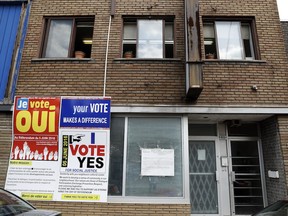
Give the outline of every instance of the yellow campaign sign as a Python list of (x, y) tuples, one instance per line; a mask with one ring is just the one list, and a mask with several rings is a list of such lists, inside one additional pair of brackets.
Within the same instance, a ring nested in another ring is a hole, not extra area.
[(13, 165), (11, 166), (15, 165), (20, 166), (18, 165), (23, 166), (32, 166), (32, 161), (17, 160), (11, 160), (10, 163), (10, 165)]
[(37, 193), (21, 193), (21, 198), (28, 200), (44, 200), (49, 201), (53, 200), (53, 194)]
[(100, 195), (96, 195), (84, 194), (62, 194), (61, 199), (64, 200), (90, 200), (99, 201), (100, 199)]

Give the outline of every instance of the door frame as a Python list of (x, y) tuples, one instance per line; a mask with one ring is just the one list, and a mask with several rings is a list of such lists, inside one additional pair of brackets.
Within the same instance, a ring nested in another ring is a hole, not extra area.
[[(220, 173), (219, 173), (221, 169), (220, 158), (221, 157), (220, 153), (220, 149), (219, 142), (220, 144), (219, 136), (189, 136), (188, 145), (190, 145), (190, 141), (213, 141), (215, 146), (215, 150), (216, 158), (215, 156), (216, 162), (216, 179), (217, 189), (218, 207), (218, 214), (191, 214), (191, 216), (221, 216), (224, 209), (222, 209), (227, 207), (227, 205), (223, 204), (222, 203), (221, 194), (221, 190)], [(189, 194), (190, 192), (190, 183), (189, 184)], [(190, 178), (189, 181), (190, 182)]]
[[(267, 194), (266, 190), (265, 173), (263, 155), (262, 146), (260, 137), (229, 137), (228, 135), (227, 142), (227, 155), (229, 162), (228, 161), (229, 183), (230, 202), (231, 210), (231, 216), (237, 216), (237, 214), (235, 214), (235, 210), (234, 193), (233, 183), (232, 176), (232, 162), (231, 145), (231, 141), (257, 141), (258, 152), (259, 156), (259, 162), (260, 168), (261, 182), (263, 198), (263, 203), (264, 207), (267, 206)], [(240, 215), (243, 216), (250, 216), (248, 215)]]

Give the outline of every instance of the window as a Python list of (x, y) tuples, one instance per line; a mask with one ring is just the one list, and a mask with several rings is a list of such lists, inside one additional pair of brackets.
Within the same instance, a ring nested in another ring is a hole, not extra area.
[(46, 29), (44, 43), (42, 51), (42, 57), (47, 58), (55, 57), (58, 58), (71, 58), (75, 57), (75, 51), (81, 51), (83, 55), (82, 57), (91, 58), (91, 52), (93, 32), (94, 18), (47, 18), (45, 28)]
[[(110, 144), (111, 148), (109, 181), (109, 195), (127, 197), (167, 197), (174, 197), (183, 198), (183, 181), (182, 148), (182, 139), (181, 118), (175, 117), (157, 117), (151, 118), (131, 117), (127, 118), (121, 117), (113, 117), (111, 123), (111, 140)], [(170, 176), (163, 176), (160, 174), (161, 170), (159, 170), (159, 176), (153, 176), (141, 175), (143, 159), (141, 159), (141, 153), (143, 149), (152, 151), (155, 149), (163, 149), (174, 152), (174, 166), (172, 165), (172, 161), (170, 159), (171, 164), (166, 166), (174, 169), (174, 175)], [(124, 141), (124, 137), (127, 137), (127, 141)], [(127, 148), (126, 152), (123, 151)]]
[(126, 19), (124, 20), (123, 39), (123, 48), (122, 57), (128, 57), (141, 58), (173, 58), (174, 44), (174, 34), (173, 19)]
[(188, 130), (189, 132), (189, 136), (217, 136), (217, 124), (189, 124)]
[(254, 45), (255, 41), (253, 41), (251, 23), (247, 21), (212, 21), (210, 22), (204, 22), (204, 38), (205, 56), (207, 59), (211, 59), (215, 58), (218, 59), (241, 60), (251, 60), (255, 59), (255, 52)]
[(259, 136), (258, 131), (258, 125), (255, 123), (245, 123), (233, 124), (233, 121), (228, 121), (227, 123), (228, 131), (228, 135), (231, 136), (240, 136), (238, 137), (248, 136), (252, 137), (252, 136), (256, 137)]

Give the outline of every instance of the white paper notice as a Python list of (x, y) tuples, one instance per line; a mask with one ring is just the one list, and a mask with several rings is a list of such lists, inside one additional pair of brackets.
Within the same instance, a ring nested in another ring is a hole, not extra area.
[(141, 175), (144, 176), (174, 176), (174, 149), (160, 149), (156, 148), (158, 149), (141, 149)]
[(198, 160), (201, 161), (205, 161), (206, 159), (206, 153), (205, 149), (198, 149)]

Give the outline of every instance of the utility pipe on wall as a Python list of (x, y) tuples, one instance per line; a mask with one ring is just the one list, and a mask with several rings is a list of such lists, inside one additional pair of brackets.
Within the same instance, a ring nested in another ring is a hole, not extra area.
[(110, 13), (109, 22), (107, 38), (106, 50), (105, 59), (104, 76), (104, 80), (103, 93), (103, 97), (107, 96), (106, 95), (106, 91), (107, 75), (108, 58), (109, 49), (110, 33), (111, 29), (112, 17), (114, 17), (115, 12), (115, 8), (116, 0), (111, 0), (111, 6), (110, 4), (111, 9)]

